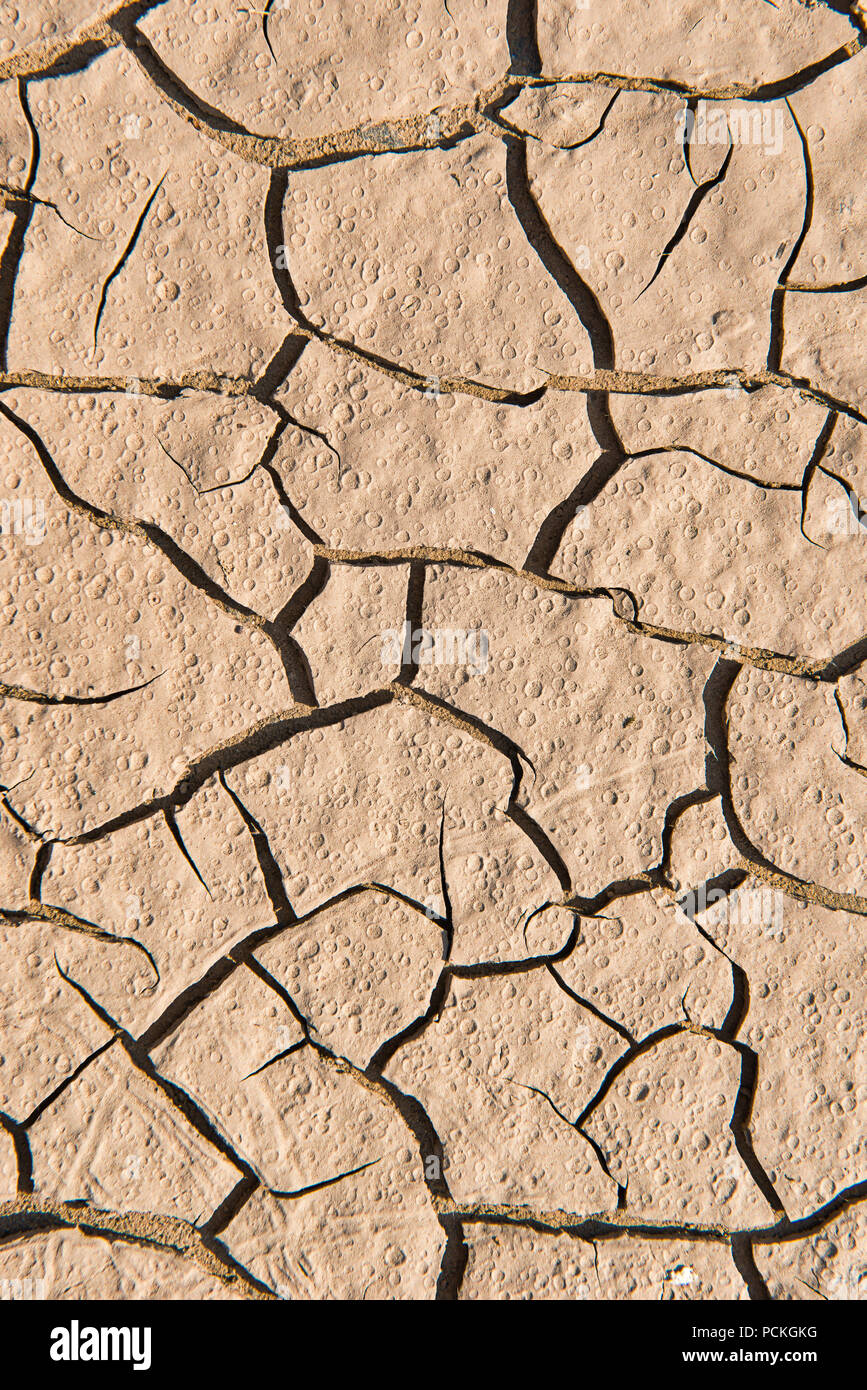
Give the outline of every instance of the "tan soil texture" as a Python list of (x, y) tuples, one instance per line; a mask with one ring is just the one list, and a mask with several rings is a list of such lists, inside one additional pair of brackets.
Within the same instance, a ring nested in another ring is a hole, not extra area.
[(867, 18), (858, 3), (547, 0), (63, 0), (0, 1), (0, 1299), (854, 1299), (867, 1297), (867, 980), (867, 380), (863, 371), (867, 294)]

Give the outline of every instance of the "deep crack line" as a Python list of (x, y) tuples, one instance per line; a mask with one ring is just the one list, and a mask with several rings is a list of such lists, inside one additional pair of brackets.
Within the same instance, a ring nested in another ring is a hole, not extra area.
[(54, 212), (63, 224), (74, 233), (88, 240), (97, 241), (102, 239), (87, 233), (76, 227), (65, 218), (56, 203), (50, 200), (44, 199), (22, 189), (18, 189), (0, 180), (0, 206), (4, 206), (14, 212), (19, 204), (23, 202), (30, 202), (36, 207), (44, 207)]
[[(687, 645), (695, 644), (726, 655), (733, 654), (742, 665), (783, 673), (798, 678), (832, 683), (867, 660), (867, 637), (859, 639), (830, 659), (816, 661), (767, 649), (740, 646), (722, 634), (667, 628), (641, 620), (639, 600), (630, 590), (614, 586), (581, 586), (551, 574), (539, 564), (539, 568), (518, 568), (477, 551), (422, 546), (406, 547), (395, 550), (372, 550), (356, 551), (316, 545), (315, 553), (333, 564), (368, 566), (404, 564), (410, 560), (431, 565), (490, 570), (525, 579), (538, 589), (557, 593), (575, 600), (606, 598), (611, 602), (613, 615), (629, 632), (668, 644)], [(590, 496), (599, 490), (605, 470), (598, 459), (599, 469), (594, 465), (579, 485), (578, 496)], [(543, 528), (546, 546), (552, 545), (554, 525), (559, 528), (563, 523), (561, 502), (550, 516), (558, 514), (550, 532)], [(802, 485), (792, 485), (791, 491), (800, 491)]]
[(636, 297), (636, 302), (654, 283), (664, 268), (668, 258), (685, 237), (693, 220), (705, 198), (724, 181), (729, 168), (735, 147), (729, 131), (729, 147), (722, 164), (717, 174), (696, 187), (677, 227), (661, 253), (656, 267), (650, 279)]
[(97, 346), (98, 331), (106, 304), (108, 291), (113, 281), (122, 271), (136, 244), (147, 216), (167, 176), (167, 170), (155, 186), (145, 203), (128, 240), (117, 262), (102, 285), (93, 326), (93, 349)]
[(55, 955), (55, 966), (60, 976), (79, 996), (90, 1010), (111, 1033), (134, 1067), (156, 1086), (172, 1106), (204, 1141), (234, 1167), (248, 1181), (263, 1182), (262, 1178), (248, 1160), (242, 1156), (193, 1096), (178, 1084), (165, 1077), (158, 1071), (146, 1049), (114, 1019), (107, 1009), (97, 1001), (85, 987), (61, 967)]
[(754, 1050), (744, 1043), (724, 1036), (721, 1029), (686, 1022), (665, 1025), (631, 1045), (612, 1064), (594, 1095), (573, 1123), (581, 1131), (607, 1097), (619, 1076), (633, 1064), (636, 1059), (666, 1040), (687, 1034), (698, 1036), (723, 1044), (740, 1056), (741, 1064), (739, 1084), (729, 1122), (729, 1127), (738, 1153), (753, 1181), (779, 1222), (788, 1221), (783, 1204), (768, 1174), (755, 1153), (750, 1128), (753, 1107), (758, 1085), (758, 1059)]
[(556, 150), (572, 152), (582, 148), (596, 139), (604, 130), (607, 119), (621, 93), (617, 89), (603, 110), (597, 125), (591, 133), (579, 140), (571, 143), (548, 140), (530, 131), (522, 129), (516, 126), (500, 113), (490, 118), (499, 130), (524, 140), (532, 140)]
[(224, 769), (220, 768), (217, 773), (220, 784), (234, 805), (251, 837), (266, 891), (278, 924), (295, 924), (298, 920), (288, 896), (283, 875), (264, 829), (248, 809), (239, 796), (227, 782)]
[(19, 76), (16, 85), (18, 100), (29, 131), (31, 146), (27, 173), (23, 189), (23, 199), (13, 209), (13, 222), (0, 258), (0, 370), (5, 371), (8, 366), (8, 347), (13, 313), (15, 290), (27, 231), (33, 216), (35, 205), (30, 196), (37, 174), (40, 157), (39, 135), (30, 110), (26, 82)]
[(166, 672), (161, 672), (145, 681), (104, 695), (77, 696), (73, 695), (56, 695), (38, 691), (16, 684), (7, 684), (0, 682), (0, 699), (12, 699), (52, 706), (87, 706), (108, 704), (144, 690), (163, 676)]
[(438, 1203), (440, 1211), (458, 1216), (466, 1223), (489, 1225), (515, 1225), (545, 1232), (570, 1234), (593, 1240), (618, 1239), (628, 1235), (641, 1239), (706, 1242), (730, 1246), (735, 1237), (746, 1236), (754, 1245), (780, 1246), (818, 1234), (847, 1210), (858, 1207), (867, 1200), (867, 1180), (851, 1184), (807, 1217), (750, 1228), (730, 1228), (720, 1224), (644, 1220), (625, 1211), (586, 1213), (538, 1210), (525, 1206), (488, 1203)]
[[(557, 283), (572, 305), (590, 340), (594, 367), (601, 370), (614, 370), (615, 351), (613, 333), (596, 296), (574, 267), (557, 242), (532, 192), (528, 173), (526, 141), (507, 136), (505, 140), (507, 153), (506, 170), (508, 196), (528, 241), (544, 266)], [(604, 446), (611, 447), (616, 443), (609, 433)], [(609, 424), (608, 430), (613, 432), (613, 424)]]
[(25, 1192), (13, 1200), (0, 1203), (0, 1241), (15, 1237), (55, 1230), (80, 1230), (85, 1233), (103, 1236), (107, 1240), (152, 1248), (189, 1261), (225, 1285), (241, 1287), (248, 1298), (273, 1300), (277, 1295), (240, 1265), (219, 1242), (210, 1240), (204, 1232), (185, 1219), (148, 1212), (120, 1212), (94, 1206), (89, 1202), (53, 1202)]
[(781, 369), (784, 346), (784, 322), (785, 300), (788, 278), (799, 256), (812, 222), (814, 207), (815, 185), (808, 138), (787, 98), (786, 103), (801, 144), (805, 182), (804, 213), (800, 230), (788, 259), (780, 274), (777, 285), (773, 291), (770, 312), (770, 336), (766, 367), (773, 372)]
[(236, 600), (160, 527), (154, 523), (119, 518), (105, 511), (74, 492), (66, 482), (40, 435), (31, 425), (0, 400), (0, 412), (31, 444), (56, 494), (69, 509), (83, 516), (97, 527), (137, 536), (161, 551), (181, 576), (225, 612), (250, 629), (261, 631), (271, 642), (283, 666), (291, 693), (299, 704), (314, 707), (317, 703), (306, 658), (297, 641), (273, 622)]
[(836, 412), (829, 412), (815, 445), (811, 456), (804, 471), (800, 488), (801, 496), (800, 529), (802, 535), (810, 544), (817, 545), (806, 533), (805, 522), (808, 504), (809, 488), (816, 471), (820, 466), (826, 454), (839, 417)]
[(537, 76), (541, 74), (542, 64), (537, 38), (537, 0), (508, 0), (505, 24), (506, 38), (510, 59), (509, 76)]
[(731, 757), (728, 744), (728, 727), (727, 704), (742, 667), (739, 662), (721, 656), (714, 667), (703, 691), (703, 701), (705, 709), (705, 736), (707, 745), (706, 770), (708, 789), (720, 795), (723, 815), (730, 840), (742, 857), (743, 865), (747, 872), (792, 896), (837, 910), (847, 911), (860, 916), (867, 916), (867, 896), (838, 892), (823, 885), (805, 881), (780, 869), (753, 844), (742, 825), (735, 806), (731, 780)]
[(82, 934), (109, 945), (128, 946), (144, 955), (154, 975), (155, 985), (160, 982), (160, 974), (153, 954), (143, 943), (132, 937), (111, 932), (86, 919), (78, 917), (66, 910), (35, 899), (28, 908), (8, 908), (0, 905), (0, 919), (14, 926), (21, 926), (28, 923), (38, 923), (55, 927), (65, 931)]
[[(737, 386), (747, 394), (767, 386), (793, 392), (865, 425), (867, 415), (852, 403), (802, 377), (786, 371), (752, 371), (735, 367), (681, 375), (656, 375), (628, 370), (599, 370), (584, 374), (547, 374), (546, 381), (525, 392), (495, 386), (466, 377), (439, 376), (439, 390), (442, 395), (458, 394), (497, 404), (525, 408), (539, 402), (548, 390), (589, 395), (599, 393), (663, 397), (680, 397)], [(246, 397), (265, 401), (264, 389), (258, 382), (205, 370), (180, 374), (177, 378), (137, 378), (111, 375), (67, 376), (26, 369), (18, 371), (0, 371), (0, 391), (17, 388), (80, 394), (135, 392), (156, 399), (175, 400), (185, 391), (197, 391), (231, 398)], [(311, 325), (305, 328), (302, 315), (293, 336), (319, 342), (337, 355), (348, 357), (423, 395), (430, 391), (430, 373), (404, 367), (350, 342), (338, 339)], [(291, 419), (287, 411), (285, 419), (302, 430), (311, 428)], [(280, 411), (279, 402), (269, 401), (272, 409)]]

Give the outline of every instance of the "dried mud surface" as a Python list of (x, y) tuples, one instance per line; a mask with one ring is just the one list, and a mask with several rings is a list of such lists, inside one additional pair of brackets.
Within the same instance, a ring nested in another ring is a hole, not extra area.
[(854, 1299), (867, 1297), (865, 983), (867, 732), (867, 252), (865, 16), (858, 4), (741, 0), (724, 8), (564, 0), (273, 0), (246, 8), (233, 0), (0, 3), (0, 1296), (75, 1299)]

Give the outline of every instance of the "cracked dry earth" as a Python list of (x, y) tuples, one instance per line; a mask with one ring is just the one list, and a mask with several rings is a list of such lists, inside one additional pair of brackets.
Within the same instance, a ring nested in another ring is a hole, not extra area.
[(867, 1296), (867, 1166), (857, 1103), (864, 1100), (867, 711), (867, 191), (867, 23), (858, 5), (739, 0), (727, 6), (552, 0), (170, 1), (113, 6), (92, 0), (0, 2), (0, 782), (0, 1294), (7, 1298), (853, 1299)]

